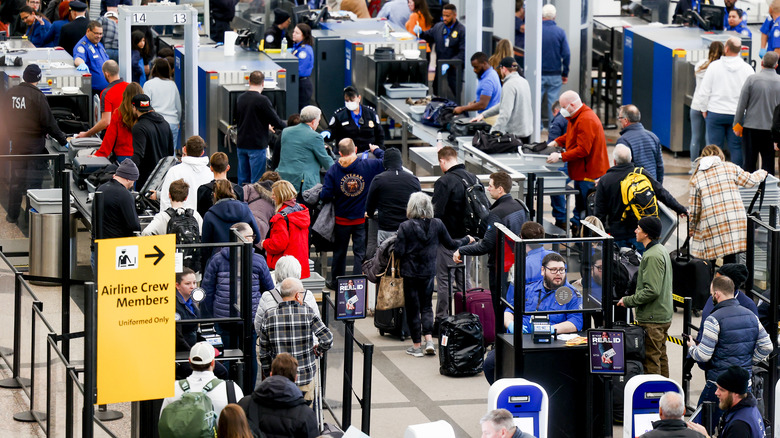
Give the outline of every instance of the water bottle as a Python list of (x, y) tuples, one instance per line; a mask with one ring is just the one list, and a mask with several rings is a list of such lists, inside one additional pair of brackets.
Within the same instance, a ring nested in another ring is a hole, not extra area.
[(286, 38), (282, 38), (281, 45), (281, 55), (284, 57), (286, 57), (287, 53), (288, 43)]
[(438, 151), (444, 147), (443, 142), (443, 136), (442, 132), (438, 132), (437, 135), (436, 145), (437, 151)]
[(391, 28), (388, 22), (386, 21), (384, 25), (384, 31), (383, 36), (386, 40), (387, 39), (390, 37)]

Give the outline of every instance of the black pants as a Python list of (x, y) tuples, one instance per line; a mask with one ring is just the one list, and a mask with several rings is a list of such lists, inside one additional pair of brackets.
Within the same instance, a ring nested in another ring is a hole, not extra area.
[(764, 130), (744, 128), (742, 136), (744, 171), (753, 172), (757, 170), (757, 160), (760, 153), (762, 164), (762, 168), (767, 171), (770, 175), (774, 175), (775, 167), (775, 160), (774, 145), (770, 130)]
[(310, 77), (300, 77), (299, 82), (299, 92), (298, 113), (304, 107), (310, 104), (313, 93), (313, 86)]
[(433, 277), (428, 278), (404, 277), (404, 293), (406, 316), (413, 343), (420, 343), (423, 335), (432, 335), (433, 323), (433, 311), (432, 304), (433, 282)]
[(210, 38), (216, 42), (224, 42), (224, 32), (231, 30), (229, 21), (224, 21), (212, 19), (210, 29)]
[[(442, 90), (440, 97), (442, 97), (457, 101), (456, 97), (458, 96), (459, 87), (456, 81), (457, 75), (454, 69), (450, 69), (442, 76), (445, 76), (449, 86), (449, 90), (446, 89)], [(433, 94), (438, 95), (438, 86), (441, 76), (440, 71), (437, 71), (434, 78), (433, 87)]]

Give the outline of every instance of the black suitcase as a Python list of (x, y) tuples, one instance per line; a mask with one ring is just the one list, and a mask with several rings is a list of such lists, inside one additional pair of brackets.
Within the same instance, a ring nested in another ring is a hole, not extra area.
[[(672, 264), (673, 276), (673, 293), (680, 296), (692, 298), (692, 306), (694, 310), (702, 310), (706, 302), (710, 295), (710, 284), (712, 280), (712, 273), (709, 261), (702, 260), (691, 256), (689, 248), (690, 240), (690, 235), (688, 234), (682, 247), (679, 244), (679, 234), (677, 240), (677, 250), (671, 252), (670, 256)], [(674, 306), (681, 307), (684, 305), (673, 300)]]
[(401, 341), (405, 340), (407, 336), (410, 336), (410, 332), (406, 318), (405, 308), (404, 307), (386, 310), (375, 310), (374, 317), (374, 325), (379, 331), (381, 336), (388, 334), (399, 337)]
[(630, 324), (620, 321), (616, 321), (613, 328), (623, 330), (625, 334), (625, 356), (627, 360), (645, 361), (645, 333), (644, 328), (638, 325)]
[(440, 374), (454, 377), (471, 376), (482, 372), (485, 350), (481, 324), (478, 316), (471, 313), (462, 313), (453, 316), (449, 316), (442, 320), (440, 327), (439, 349), (440, 369)]
[(613, 380), (613, 423), (618, 425), (623, 424), (624, 418), (624, 391), (626, 383), (633, 377), (644, 373), (643, 363), (641, 361), (633, 360), (626, 360), (626, 372), (624, 376), (617, 376), (611, 377)]

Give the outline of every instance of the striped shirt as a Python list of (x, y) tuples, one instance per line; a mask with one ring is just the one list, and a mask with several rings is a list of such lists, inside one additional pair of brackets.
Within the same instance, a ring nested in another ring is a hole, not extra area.
[[(705, 321), (704, 326), (704, 331), (700, 343), (689, 351), (691, 358), (700, 363), (709, 361), (712, 357), (719, 338), (720, 330), (720, 325), (717, 319), (710, 315)], [(757, 316), (753, 315), (756, 318), (758, 327), (758, 337), (753, 354), (752, 361), (755, 364), (765, 359), (773, 350), (773, 346), (771, 340), (764, 327), (759, 321)]]
[(308, 306), (302, 305), (295, 301), (283, 301), (275, 308), (268, 311), (261, 325), (259, 334), (260, 361), (264, 375), (270, 375), (272, 360), (280, 353), (289, 353), (298, 360), (298, 374), (296, 384), (300, 386), (309, 384), (313, 379), (316, 369), (313, 335), (319, 340), (318, 350), (324, 351), (331, 348), (333, 341), (333, 335), (318, 316)]

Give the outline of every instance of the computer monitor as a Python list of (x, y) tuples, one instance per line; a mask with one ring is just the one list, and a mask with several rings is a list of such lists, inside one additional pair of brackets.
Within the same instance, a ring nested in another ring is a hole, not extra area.
[(725, 11), (724, 7), (720, 6), (710, 5), (706, 5), (702, 4), (700, 7), (700, 16), (709, 23), (708, 28), (704, 30), (724, 30), (723, 23), (724, 23)]

